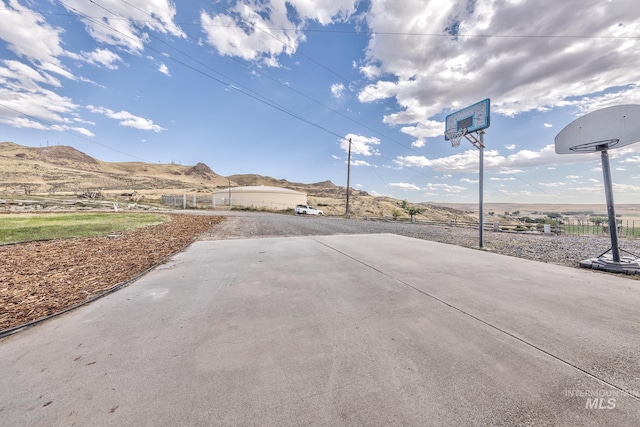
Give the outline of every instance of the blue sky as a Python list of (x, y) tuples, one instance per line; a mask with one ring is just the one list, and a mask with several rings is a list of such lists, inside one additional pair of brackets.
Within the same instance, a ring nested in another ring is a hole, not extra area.
[[(351, 185), (374, 195), (386, 195), (411, 201), (476, 202), (478, 197), (478, 151), (465, 141), (456, 149), (444, 140), (444, 117), (454, 111), (490, 97), (492, 123), (485, 136), (485, 201), (516, 203), (605, 203), (600, 162), (598, 155), (557, 155), (553, 147), (555, 135), (572, 120), (593, 110), (619, 104), (640, 104), (640, 11), (635, 0), (400, 0), (247, 0), (191, 1), (142, 0), (1, 0), (0, 15), (0, 140), (32, 146), (69, 145), (101, 160), (193, 164), (204, 162), (221, 175), (253, 173), (307, 183), (329, 180), (346, 186), (348, 138), (352, 140)], [(640, 203), (640, 143), (610, 151), (616, 203)]]

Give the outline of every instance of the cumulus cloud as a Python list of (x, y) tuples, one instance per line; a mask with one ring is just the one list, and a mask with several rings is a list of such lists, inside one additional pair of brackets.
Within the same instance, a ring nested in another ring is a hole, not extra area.
[(164, 63), (160, 63), (162, 64), (159, 64), (158, 71), (159, 71), (163, 74), (167, 76), (170, 76), (170, 73), (168, 68)]
[[(497, 150), (484, 150), (484, 171), (492, 171), (505, 174), (521, 173), (526, 168), (551, 164), (562, 164), (579, 163), (597, 159), (597, 154), (556, 155), (554, 145), (548, 145), (539, 150), (523, 150), (507, 156), (503, 155)], [(479, 160), (477, 150), (467, 150), (463, 152), (442, 158), (430, 159), (424, 156), (399, 156), (393, 161), (401, 167), (431, 167), (437, 171), (478, 172)]]
[[(69, 59), (110, 70), (117, 70), (123, 58), (106, 46), (113, 46), (134, 52), (141, 51), (148, 37), (144, 30), (152, 30), (180, 37), (185, 36), (172, 22), (175, 12), (174, 4), (168, 0), (149, 0), (138, 5), (125, 2), (110, 3), (105, 9), (92, 2), (77, 0), (65, 1), (62, 6), (79, 15), (85, 24), (88, 34), (105, 46), (89, 51), (73, 52), (65, 49), (63, 38), (66, 30), (49, 24), (41, 13), (29, 9), (30, 2), (22, 3), (18, 0), (7, 0), (0, 9), (0, 39), (4, 40), (8, 49), (14, 53), (19, 60), (3, 60), (0, 64), (0, 98), (3, 102), (1, 122), (14, 127), (77, 132), (84, 136), (94, 136), (93, 132), (83, 127), (69, 125), (73, 122), (88, 123), (78, 116), (79, 106), (70, 98), (58, 94), (64, 86), (64, 79), (94, 84), (90, 79), (75, 75), (63, 61)], [(157, 131), (164, 130), (147, 120), (132, 116), (122, 120), (122, 125)], [(160, 72), (169, 72), (165, 67), (160, 66)]]
[(340, 83), (335, 84), (331, 85), (331, 92), (334, 98), (339, 99), (342, 97), (344, 92), (345, 88), (344, 84)]
[(414, 184), (401, 182), (399, 183), (390, 183), (388, 186), (395, 189), (411, 191), (418, 191), (422, 189)]
[[(640, 99), (637, 83), (640, 79), (640, 59), (636, 37), (640, 29), (640, 10), (633, 0), (606, 2), (599, 0), (567, 0), (560, 3), (554, 0), (526, 1), (452, 1), (426, 0), (394, 2), (373, 1), (366, 18), (372, 32), (360, 70), (371, 81), (357, 96), (362, 103), (384, 99), (395, 99), (403, 114), (391, 113), (384, 119), (407, 124), (425, 123), (436, 115), (466, 106), (488, 97), (492, 99), (492, 112), (510, 116), (530, 111), (547, 111), (551, 108), (573, 106), (579, 111), (591, 110), (618, 103), (638, 103)], [(580, 19), (575, 19), (576, 10), (580, 10)], [(540, 10), (553, 10), (553, 13), (540, 13)]]
[(423, 156), (399, 156), (394, 162), (401, 167), (419, 167), (421, 168), (425, 167), (432, 166), (432, 162), (427, 158)]
[(434, 194), (437, 192), (451, 193), (450, 194), (460, 193), (466, 190), (466, 188), (462, 186), (453, 185), (438, 183), (428, 183), (424, 189)]
[(116, 63), (122, 62), (122, 58), (115, 53), (107, 49), (99, 48), (91, 52), (83, 52), (78, 56), (88, 63), (106, 68), (112, 70), (118, 69), (118, 64)]
[(77, 114), (78, 106), (71, 98), (59, 95), (56, 91), (44, 88), (45, 86), (60, 87), (60, 81), (48, 73), (18, 61), (10, 60), (2, 60), (0, 64), (0, 98), (1, 102), (0, 109), (0, 122), (19, 128), (45, 129), (62, 130), (58, 128), (51, 128), (56, 125), (66, 126), (71, 123)]
[(149, 130), (158, 133), (167, 130), (156, 124), (151, 120), (136, 116), (126, 111), (122, 111), (116, 112), (103, 107), (97, 107), (89, 104), (86, 109), (94, 113), (101, 114), (112, 119), (119, 121), (119, 125), (144, 130)]
[(203, 10), (200, 15), (200, 23), (208, 43), (217, 49), (219, 54), (225, 56), (234, 56), (273, 67), (280, 67), (278, 57), (283, 54), (292, 55), (297, 51), (299, 45), (306, 40), (303, 30), (308, 22), (313, 21), (325, 25), (346, 20), (355, 12), (356, 0), (319, 0), (315, 1), (303, 0), (265, 0), (258, 2), (249, 2), (239, 1), (222, 13), (210, 13)]
[(375, 147), (381, 143), (380, 139), (373, 137), (366, 137), (361, 135), (351, 134), (347, 134), (344, 138), (340, 140), (340, 148), (346, 152), (349, 150), (349, 140), (351, 140), (351, 151), (352, 155), (372, 156), (381, 154)]
[(169, 0), (149, 0), (142, 2), (110, 2), (106, 5), (100, 5), (93, 2), (82, 0), (67, 0), (61, 4), (72, 13), (77, 13), (85, 25), (88, 33), (98, 42), (105, 45), (116, 46), (131, 52), (141, 52), (150, 37), (144, 30), (148, 30), (179, 37), (185, 37), (184, 33), (174, 22), (176, 11), (174, 3)]
[[(25, 58), (44, 72), (56, 74), (70, 79), (74, 78), (72, 73), (62, 63), (59, 58), (65, 54), (62, 44), (61, 35), (64, 30), (49, 25), (41, 14), (27, 9), (16, 0), (12, 0), (0, 7), (0, 38), (7, 42), (7, 47), (19, 57)], [(16, 29), (23, 29), (23, 31), (16, 31)]]

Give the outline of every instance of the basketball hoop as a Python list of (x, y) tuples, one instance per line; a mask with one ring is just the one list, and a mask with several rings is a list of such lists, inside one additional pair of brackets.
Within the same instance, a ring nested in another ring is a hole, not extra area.
[(451, 146), (454, 147), (459, 147), (461, 142), (462, 137), (466, 134), (467, 130), (467, 128), (462, 127), (464, 128), (454, 129), (450, 129), (445, 132), (447, 139), (451, 142)]

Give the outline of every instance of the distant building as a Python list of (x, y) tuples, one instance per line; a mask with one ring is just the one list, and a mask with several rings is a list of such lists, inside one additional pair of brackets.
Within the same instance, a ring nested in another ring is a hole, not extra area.
[(307, 204), (307, 194), (302, 192), (278, 187), (264, 186), (246, 186), (242, 187), (232, 187), (228, 189), (214, 191), (212, 195), (215, 206), (229, 206), (229, 196), (231, 199), (231, 207), (250, 207), (259, 209), (280, 210), (293, 209), (299, 204)]

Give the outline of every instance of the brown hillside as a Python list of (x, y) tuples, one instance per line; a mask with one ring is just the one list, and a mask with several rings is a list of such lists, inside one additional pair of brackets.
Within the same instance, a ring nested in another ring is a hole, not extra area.
[[(59, 146), (40, 148), (23, 146), (10, 142), (1, 142), (0, 147), (0, 196), (32, 194), (82, 194), (88, 192), (99, 192), (109, 199), (114, 199), (124, 194), (136, 194), (136, 200), (159, 199), (162, 194), (187, 194), (206, 193), (218, 188), (231, 186), (270, 186), (286, 188), (306, 193), (310, 204), (320, 206), (327, 215), (344, 215), (346, 208), (346, 188), (328, 181), (306, 184), (253, 174), (235, 175), (224, 177), (217, 174), (204, 163), (188, 166), (177, 164), (160, 164), (140, 162), (106, 162), (95, 159), (71, 147)], [(401, 201), (386, 197), (374, 197), (363, 191), (351, 189), (350, 210), (356, 217), (408, 216), (400, 209)], [(424, 214), (420, 217), (436, 220), (458, 219), (464, 220), (467, 215), (453, 209), (426, 206)]]
[(193, 167), (174, 164), (156, 164), (141, 162), (104, 162), (93, 158), (71, 147), (57, 146), (42, 148), (22, 146), (11, 142), (1, 142), (0, 147), (0, 194), (50, 193), (71, 194), (92, 190), (98, 190), (103, 192), (136, 191), (143, 193), (158, 194), (172, 190), (189, 191), (207, 191), (217, 186), (228, 185), (228, 180), (216, 174), (203, 162)]

